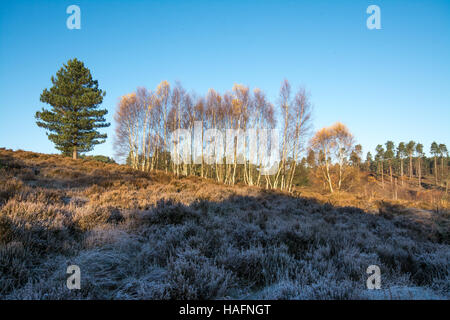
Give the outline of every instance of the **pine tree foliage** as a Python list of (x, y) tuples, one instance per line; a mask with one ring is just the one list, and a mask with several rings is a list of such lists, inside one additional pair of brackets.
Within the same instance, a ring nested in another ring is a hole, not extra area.
[(69, 60), (57, 73), (55, 78), (53, 75), (51, 79), (53, 86), (49, 89), (44, 89), (39, 100), (50, 105), (52, 109), (48, 110), (43, 108), (41, 111), (36, 112), (37, 125), (48, 130), (47, 135), (50, 141), (54, 143), (56, 148), (64, 154), (72, 154), (75, 160), (79, 153), (87, 152), (93, 150), (94, 146), (105, 142), (107, 135), (99, 132), (95, 129), (108, 127), (110, 124), (106, 122), (104, 116), (109, 112), (105, 109), (99, 109), (99, 105), (101, 104), (106, 93), (98, 88), (98, 81), (93, 79), (90, 70), (84, 66), (84, 63), (76, 59)]

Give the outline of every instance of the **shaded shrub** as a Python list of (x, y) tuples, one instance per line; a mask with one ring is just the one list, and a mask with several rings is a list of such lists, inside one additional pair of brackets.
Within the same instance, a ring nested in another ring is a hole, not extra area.
[(0, 213), (0, 245), (5, 244), (13, 240), (14, 238), (14, 234), (12, 229), (13, 225), (10, 219)]
[(180, 224), (188, 220), (199, 220), (199, 215), (194, 210), (187, 207), (180, 203), (175, 202), (170, 199), (168, 200), (162, 199), (157, 202), (155, 207), (152, 211), (147, 217), (149, 222), (155, 224)]
[(30, 262), (31, 257), (25, 251), (21, 242), (11, 242), (6, 245), (0, 244), (0, 296), (8, 293), (24, 284), (28, 281), (30, 274)]
[(259, 287), (271, 284), (287, 272), (288, 274), (290, 268), (294, 266), (292, 258), (286, 253), (286, 247), (273, 247), (266, 249), (259, 247), (254, 247), (244, 250), (240, 250), (236, 248), (230, 247), (217, 258), (218, 262), (226, 268), (234, 273), (244, 285), (252, 287)]
[(213, 299), (225, 296), (235, 285), (232, 274), (228, 271), (215, 265), (208, 259), (200, 255), (198, 251), (187, 249), (186, 251), (180, 252), (174, 257), (170, 259), (167, 267), (168, 273), (168, 283), (169, 281), (168, 296), (172, 299)]
[(284, 230), (277, 234), (277, 240), (286, 245), (288, 249), (289, 254), (298, 259), (302, 258), (309, 247), (313, 245), (314, 240), (305, 235), (301, 235), (293, 230)]
[(23, 182), (15, 178), (12, 178), (4, 180), (0, 180), (0, 206), (5, 203), (11, 198), (18, 193), (24, 188), (24, 186)]

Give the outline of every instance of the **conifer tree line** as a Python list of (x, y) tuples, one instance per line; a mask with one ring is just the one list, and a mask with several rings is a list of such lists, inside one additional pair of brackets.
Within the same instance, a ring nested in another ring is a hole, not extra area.
[(435, 185), (447, 187), (450, 173), (449, 168), (449, 153), (445, 144), (432, 142), (429, 150), (431, 157), (426, 157), (423, 144), (413, 141), (405, 142), (401, 142), (396, 146), (393, 141), (388, 141), (383, 145), (377, 145), (375, 151), (375, 156), (368, 152), (364, 163), (360, 163), (360, 167), (368, 171), (376, 172), (380, 176), (383, 187), (387, 178), (391, 184), (396, 177), (400, 184), (404, 185), (405, 181), (417, 178), (418, 187), (422, 187), (423, 176), (433, 176)]
[(346, 126), (338, 122), (332, 126), (318, 130), (311, 140), (306, 158), (302, 163), (306, 162), (308, 175), (323, 183), (324, 189), (328, 189), (332, 193), (336, 190), (341, 190), (350, 186), (358, 179), (358, 175), (362, 171), (374, 173), (381, 182), (383, 189), (387, 183), (391, 186), (403, 186), (407, 181), (411, 181), (421, 189), (424, 185), (423, 180), (424, 176), (433, 177), (433, 185), (444, 187), (448, 192), (448, 185), (450, 178), (450, 159), (446, 145), (433, 142), (430, 147), (431, 157), (426, 157), (423, 144), (412, 141), (401, 142), (396, 146), (393, 141), (387, 141), (384, 145), (378, 144), (375, 149), (375, 155), (367, 151), (366, 159), (362, 159), (363, 151), (362, 145), (353, 143), (353, 137)]
[[(271, 103), (264, 92), (257, 88), (251, 90), (247, 85), (235, 84), (231, 90), (222, 94), (211, 88), (204, 97), (188, 92), (178, 81), (173, 87), (166, 81), (162, 81), (155, 90), (141, 88), (120, 98), (114, 118), (116, 123), (114, 144), (117, 155), (125, 158), (127, 163), (134, 168), (142, 171), (163, 170), (181, 176), (194, 175), (214, 179), (218, 182), (234, 185), (239, 182), (249, 185), (286, 190), (291, 190), (294, 183), (302, 153), (307, 147), (307, 138), (311, 128), (311, 117), (312, 107), (309, 94), (302, 86), (296, 92), (292, 91), (290, 83), (286, 80), (282, 82), (279, 94), (279, 101), (275, 104)], [(239, 129), (244, 131), (255, 128), (274, 129), (278, 125), (280, 131), (279, 142), (280, 161), (274, 175), (262, 175), (261, 167), (248, 161), (252, 152), (246, 135), (240, 142), (236, 137), (231, 145), (224, 145), (234, 155), (230, 158), (218, 153), (213, 159), (207, 159), (203, 151), (208, 147), (213, 148), (203, 135), (208, 128), (220, 129), (226, 135), (226, 129)], [(178, 164), (170, 156), (170, 147), (174, 138), (172, 134), (176, 129), (186, 129), (193, 132), (196, 124), (200, 123), (202, 152), (199, 160)], [(238, 161), (242, 156), (246, 161)]]

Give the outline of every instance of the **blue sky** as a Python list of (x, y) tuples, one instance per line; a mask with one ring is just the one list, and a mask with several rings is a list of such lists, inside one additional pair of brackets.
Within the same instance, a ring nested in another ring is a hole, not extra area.
[[(314, 108), (314, 125), (316, 129), (340, 121), (347, 124), (366, 153), (387, 140), (400, 141), (414, 140), (423, 143), (427, 152), (432, 141), (450, 145), (450, 1), (402, 1), (398, 0), (282, 1), (212, 1), (92, 1), (1, 1), (0, 11), (0, 147), (48, 153), (57, 153), (43, 130), (35, 125), (34, 113), (45, 106), (39, 100), (42, 90), (51, 86), (50, 78), (68, 59), (76, 57), (84, 62), (107, 94), (102, 106), (110, 111), (107, 118), (112, 124), (106, 131), (109, 137), (105, 144), (97, 146), (91, 154), (113, 155), (114, 112), (118, 98), (140, 86), (152, 89), (162, 80), (179, 81), (187, 88), (202, 94), (212, 87), (221, 92), (231, 89), (235, 82), (263, 89), (275, 103), (281, 81), (286, 77), (295, 88), (303, 84), (310, 90)], [(372, 3), (381, 8), (381, 30), (370, 30), (366, 28), (367, 8)], [(68, 30), (66, 8), (73, 3), (81, 7), (81, 30)]]

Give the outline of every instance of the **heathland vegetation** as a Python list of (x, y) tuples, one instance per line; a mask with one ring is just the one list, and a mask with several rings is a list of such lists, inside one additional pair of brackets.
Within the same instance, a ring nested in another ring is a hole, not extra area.
[[(162, 171), (142, 172), (126, 166), (85, 159), (74, 160), (68, 157), (0, 149), (0, 299), (202, 299), (245, 298), (294, 299), (449, 298), (450, 229), (448, 208), (437, 211), (412, 207), (429, 206), (428, 201), (390, 201), (380, 198), (364, 199), (359, 195), (345, 192), (324, 194), (308, 189), (295, 194), (240, 184), (231, 186), (209, 179), (192, 176), (181, 177)], [(82, 274), (80, 290), (68, 290), (66, 286), (66, 267), (73, 264), (80, 266)], [(368, 265), (379, 265), (382, 277), (382, 290), (366, 290), (367, 270)], [(377, 195), (383, 191), (380, 182), (368, 181)]]
[[(421, 143), (388, 141), (363, 157), (363, 148), (345, 124), (339, 122), (313, 132), (312, 127), (312, 102), (306, 88), (299, 88), (294, 94), (288, 81), (282, 81), (278, 102), (271, 103), (262, 90), (235, 84), (230, 92), (220, 93), (211, 88), (205, 96), (189, 93), (178, 82), (173, 87), (163, 80), (154, 91), (142, 88), (120, 98), (114, 115), (115, 127), (114, 145), (118, 163), (106, 156), (88, 156), (84, 154), (108, 137), (97, 130), (109, 126), (104, 117), (107, 111), (100, 109), (104, 94), (83, 63), (75, 59), (63, 66), (52, 80), (53, 86), (41, 94), (41, 100), (52, 107), (36, 113), (37, 124), (45, 129), (61, 156), (0, 149), (0, 299), (214, 299), (240, 298), (297, 299), (450, 298), (450, 262), (449, 159), (446, 144), (432, 142), (428, 158)], [(66, 267), (74, 264), (82, 268), (81, 290), (69, 290), (66, 286)], [(379, 265), (382, 276), (382, 291), (366, 290), (367, 267)], [(268, 137), (274, 128), (280, 135)], [(275, 164), (267, 175), (267, 163)], [(198, 142), (191, 145), (186, 134)]]

